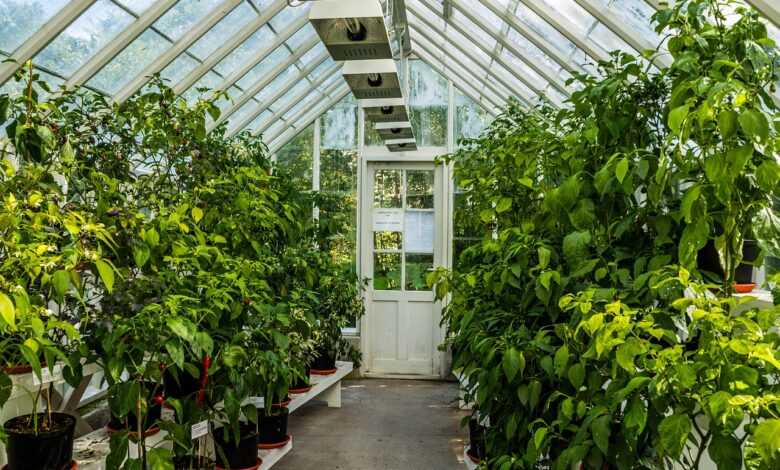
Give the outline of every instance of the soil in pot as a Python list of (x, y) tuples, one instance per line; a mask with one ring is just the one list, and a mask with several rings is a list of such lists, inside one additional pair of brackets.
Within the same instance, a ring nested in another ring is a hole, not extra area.
[(485, 429), (476, 418), (471, 418), (469, 421), (469, 455), (475, 462), (479, 462), (484, 459), (486, 454), (485, 449)]
[[(44, 429), (39, 429), (38, 435), (32, 430), (32, 415), (28, 415), (12, 418), (3, 425), (8, 438), (6, 450), (9, 470), (25, 470), (29, 469), (44, 470), (62, 470), (71, 468), (72, 460), (72, 453), (76, 420), (73, 416), (61, 413), (51, 413), (51, 423)], [(41, 413), (38, 416), (39, 427), (45, 418), (48, 423), (47, 414)]]
[(307, 365), (304, 371), (305, 378), (297, 378), (290, 387), (288, 391), (292, 394), (296, 394), (305, 393), (311, 389), (310, 378), (311, 371), (311, 367)]
[(314, 354), (314, 359), (311, 365), (311, 374), (319, 375), (335, 373), (336, 369), (336, 353), (325, 348), (318, 348)]
[(259, 420), (259, 445), (264, 448), (272, 448), (272, 446), (283, 445), (290, 439), (287, 434), (289, 411), (287, 408), (272, 408), (271, 413), (267, 414), (265, 410), (261, 410), (258, 416)]
[(258, 465), (257, 453), (258, 435), (254, 424), (242, 423), (240, 427), (240, 439), (238, 443), (235, 442), (235, 437), (225, 428), (216, 429), (213, 433), (217, 459), (217, 468), (242, 469), (255, 469)]
[[(162, 400), (156, 400), (152, 399), (147, 405), (147, 411), (143, 427), (145, 436), (153, 435), (160, 430), (155, 423), (161, 419), (162, 411)], [(128, 415), (121, 419), (112, 415), (107, 427), (111, 431), (127, 430), (131, 433), (137, 433), (138, 427), (138, 418), (135, 410), (131, 410)], [(161, 388), (159, 384), (147, 383), (145, 385), (149, 395), (155, 391), (160, 392)]]
[(190, 397), (194, 397), (201, 387), (200, 382), (200, 378), (196, 378), (186, 371), (174, 371), (168, 367), (163, 374), (163, 379), (165, 396), (178, 399), (182, 399)]

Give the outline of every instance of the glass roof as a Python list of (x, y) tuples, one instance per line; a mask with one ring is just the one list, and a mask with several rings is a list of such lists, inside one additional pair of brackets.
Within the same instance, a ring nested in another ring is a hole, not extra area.
[[(229, 98), (219, 103), (223, 115), (209, 129), (225, 122), (231, 135), (245, 129), (266, 136), (266, 142), (288, 139), (340, 102), (350, 92), (340, 74), (341, 64), (332, 61), (307, 18), (311, 3), (282, 0), (0, 0), (0, 60), (11, 58), (20, 63), (30, 59), (53, 86), (84, 86), (121, 102), (139, 90), (158, 72), (179, 94), (192, 101), (204, 87), (225, 92)], [(413, 53), (454, 84), (460, 93), (494, 113), (512, 96), (531, 107), (541, 99), (562, 107), (572, 90), (564, 84), (575, 72), (596, 73), (595, 63), (608, 57), (608, 51), (619, 49), (637, 55), (646, 49), (658, 49), (655, 65), (667, 65), (671, 60), (650, 21), (661, 0), (382, 0), (382, 4), (405, 5)], [(780, 41), (780, 9), (765, 0), (747, 0), (767, 17), (770, 36)], [(0, 64), (0, 92), (15, 92), (18, 87), (9, 81), (15, 67), (11, 62)]]

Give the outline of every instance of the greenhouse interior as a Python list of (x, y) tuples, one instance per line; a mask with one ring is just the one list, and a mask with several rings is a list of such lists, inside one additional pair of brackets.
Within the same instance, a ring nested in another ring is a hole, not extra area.
[(4, 470), (380, 470), (779, 470), (780, 459), (780, 0), (0, 0), (0, 466)]

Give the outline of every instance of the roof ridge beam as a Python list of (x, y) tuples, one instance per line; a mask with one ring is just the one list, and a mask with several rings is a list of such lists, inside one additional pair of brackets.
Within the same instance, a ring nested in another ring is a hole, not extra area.
[[(213, 52), (201, 63), (176, 84), (173, 89), (176, 94), (180, 94), (188, 89), (232, 52), (242, 44), (250, 37), (267, 24), (273, 17), (284, 9), (287, 5), (287, 0), (277, 0), (266, 9), (262, 15), (258, 15), (251, 21), (242, 27), (239, 31), (232, 35), (228, 41), (221, 45)], [(306, 19), (306, 14), (302, 16)]]
[(120, 103), (125, 101), (149, 82), (152, 76), (160, 72), (199, 39), (209, 31), (220, 21), (243, 2), (243, 0), (224, 0), (221, 4), (205, 15), (205, 17), (164, 52), (116, 93), (112, 98), (113, 102)]
[(14, 50), (4, 63), (0, 63), (0, 86), (12, 78), (17, 70), (41, 51), (63, 31), (98, 0), (72, 0), (56, 13), (27, 39)]

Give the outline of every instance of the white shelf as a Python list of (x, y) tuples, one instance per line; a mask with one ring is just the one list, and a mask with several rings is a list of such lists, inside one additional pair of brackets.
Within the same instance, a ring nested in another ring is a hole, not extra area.
[(268, 450), (259, 450), (259, 456), (263, 462), (258, 470), (267, 470), (271, 468), (292, 450), (293, 446), (293, 439), (291, 438), (289, 442), (283, 448)]
[[(354, 365), (350, 362), (337, 362), (337, 373), (325, 376), (311, 375), (312, 389), (304, 394), (294, 394), (288, 408), (291, 413), (313, 399), (321, 396), (327, 402), (329, 407), (341, 407), (341, 380), (352, 372)], [(78, 464), (79, 470), (105, 470), (105, 460), (110, 450), (110, 435), (106, 429), (101, 429), (75, 440), (73, 457)], [(259, 470), (268, 470), (293, 449), (293, 439), (289, 443), (282, 448), (270, 450), (259, 450), (258, 454), (263, 462)], [(162, 431), (157, 434), (147, 438), (147, 447), (159, 446), (166, 434)], [(248, 400), (260, 408), (264, 405), (262, 397)], [(135, 448), (131, 444), (131, 456), (134, 456)], [(165, 410), (165, 415), (170, 415), (170, 410)]]

